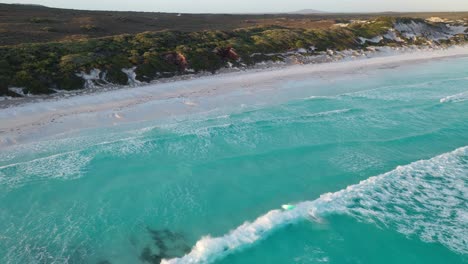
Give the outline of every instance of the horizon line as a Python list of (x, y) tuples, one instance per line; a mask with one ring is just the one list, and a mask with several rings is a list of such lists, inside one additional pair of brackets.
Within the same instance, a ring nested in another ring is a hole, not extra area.
[[(148, 13), (157, 13), (180, 14), (202, 14), (225, 15), (275, 15), (279, 14), (290, 15), (322, 15), (345, 14), (374, 14), (397, 13), (464, 13), (468, 13), (468, 10), (426, 10), (428, 11), (418, 10), (394, 11), (390, 10), (382, 11), (334, 11), (318, 10), (307, 8), (297, 10), (282, 12), (276, 12), (272, 11), (266, 12), (229, 12), (190, 12), (168, 11), (154, 11), (132, 10), (125, 10), (117, 9), (119, 10), (105, 9), (91, 9), (73, 8), (69, 8), (36, 4), (10, 3), (0, 3), (2, 5), (15, 5), (47, 8), (54, 9), (70, 10), (85, 11), (108, 12), (125, 12)], [(314, 10), (317, 12), (303, 13), (299, 13), (306, 10)]]

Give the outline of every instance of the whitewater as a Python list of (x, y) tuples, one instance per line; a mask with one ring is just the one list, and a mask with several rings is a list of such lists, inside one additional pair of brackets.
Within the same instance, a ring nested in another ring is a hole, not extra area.
[[(468, 237), (468, 190), (466, 173), (468, 172), (468, 147), (463, 147), (452, 152), (441, 155), (429, 160), (419, 161), (406, 166), (401, 166), (390, 172), (370, 178), (356, 185), (352, 185), (338, 192), (324, 194), (317, 200), (298, 203), (294, 209), (285, 211), (273, 210), (258, 218), (252, 223), (247, 222), (224, 236), (215, 238), (205, 237), (198, 241), (190, 253), (183, 257), (169, 260), (163, 260), (162, 263), (210, 263), (219, 258), (248, 246), (264, 238), (273, 231), (286, 225), (308, 218), (312, 221), (321, 221), (319, 217), (324, 217), (328, 214), (349, 214), (364, 221), (376, 222), (386, 225), (395, 224), (398, 231), (408, 235), (416, 234), (421, 239), (427, 242), (438, 242), (461, 254), (467, 254), (468, 250), (466, 246)], [(456, 219), (446, 219), (452, 212), (456, 214)], [(411, 215), (411, 211), (416, 212), (421, 215)]]
[[(300, 67), (288, 68), (273, 79), (274, 72), (245, 73), (240, 81), (232, 75), (162, 85), (115, 91), (105, 98), (105, 93), (55, 101), (38, 102), (0, 110), (1, 131), (0, 158), (0, 263), (94, 263), (98, 264), (155, 263), (341, 263), (466, 263), (468, 259), (468, 85), (467, 58), (462, 56), (414, 62), (390, 63), (328, 64), (312, 72)], [(295, 205), (291, 210), (281, 209), (284, 204)], [(136, 104), (132, 96), (142, 97)]]

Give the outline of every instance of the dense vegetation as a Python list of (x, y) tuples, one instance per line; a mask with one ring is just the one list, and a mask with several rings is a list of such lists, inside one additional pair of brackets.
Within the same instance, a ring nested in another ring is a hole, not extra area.
[[(82, 40), (0, 47), (0, 95), (12, 94), (7, 87), (23, 87), (25, 93), (40, 94), (54, 93), (54, 89), (70, 90), (83, 88), (85, 81), (76, 74), (100, 68), (103, 81), (116, 84), (127, 84), (129, 78), (121, 69), (136, 67), (137, 80), (147, 82), (154, 79), (186, 73), (188, 68), (195, 72), (207, 71), (214, 72), (230, 63), (234, 65), (249, 65), (266, 60), (282, 60), (281, 54), (292, 50), (305, 49), (311, 54), (329, 49), (338, 50), (364, 48), (369, 44), (358, 41), (358, 37), (371, 38), (386, 33), (396, 23), (396, 18), (380, 18), (368, 23), (352, 23), (346, 27), (332, 27), (328, 29), (294, 29), (277, 26), (255, 27), (226, 31), (217, 31), (186, 32), (172, 31), (148, 32)], [(397, 44), (385, 39), (378, 45), (395, 45)]]
[(136, 34), (150, 31), (175, 30), (185, 32), (198, 32), (206, 30), (217, 30), (230, 31), (240, 28), (275, 25), (288, 28), (321, 29), (328, 29), (334, 24), (354, 20), (372, 20), (380, 16), (421, 18), (440, 17), (452, 20), (468, 19), (468, 12), (449, 12), (397, 13), (393, 12), (383, 13), (348, 13), (336, 14), (332, 13), (308, 14), (287, 13), (265, 14), (183, 14), (172, 13), (144, 12), (98, 11), (62, 9), (35, 5), (5, 4), (0, 3), (0, 46), (30, 43), (43, 43), (57, 41), (86, 39), (127, 34)]

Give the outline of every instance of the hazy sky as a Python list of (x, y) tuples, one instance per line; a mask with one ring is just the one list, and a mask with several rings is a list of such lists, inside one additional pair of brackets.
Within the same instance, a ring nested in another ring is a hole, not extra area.
[(40, 4), (53, 7), (100, 10), (121, 10), (144, 11), (169, 12), (184, 12), (201, 13), (205, 12), (224, 13), (254, 12), (286, 12), (304, 9), (313, 9), (334, 12), (361, 12), (396, 11), (468, 11), (468, 0), (235, 0), (231, 1), (223, 0), (115, 0), (20, 0), (6, 1), (0, 0), (3, 3), (19, 3)]

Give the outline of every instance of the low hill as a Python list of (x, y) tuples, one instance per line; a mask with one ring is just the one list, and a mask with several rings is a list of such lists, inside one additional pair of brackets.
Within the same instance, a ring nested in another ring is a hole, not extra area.
[(317, 29), (327, 29), (337, 21), (369, 19), (383, 15), (417, 17), (427, 18), (435, 16), (439, 17), (456, 18), (468, 17), (468, 13), (433, 13), (399, 14), (395, 13), (387, 14), (344, 14), (314, 13), (310, 10), (298, 12), (309, 12), (305, 14), (190, 14), (165, 13), (151, 12), (127, 12), (105, 11), (94, 11), (63, 9), (32, 5), (0, 4), (0, 46), (28, 43), (39, 43), (55, 41), (87, 39), (125, 34), (134, 34), (151, 31), (174, 30), (185, 32), (197, 32), (207, 30), (223, 30), (227, 31), (239, 28), (262, 26), (280, 26), (290, 28)]
[(311, 9), (302, 9), (304, 10), (293, 11), (295, 12), (290, 12), (290, 14), (305, 14), (303, 15), (312, 14), (320, 14), (327, 13), (322, 11)]

